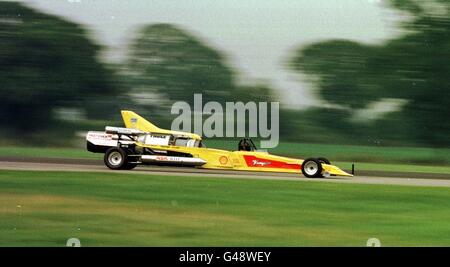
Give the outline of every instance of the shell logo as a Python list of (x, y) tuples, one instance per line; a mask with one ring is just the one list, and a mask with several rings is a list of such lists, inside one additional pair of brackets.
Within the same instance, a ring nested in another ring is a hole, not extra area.
[(224, 165), (228, 163), (228, 158), (225, 156), (221, 156), (219, 159), (220, 164)]

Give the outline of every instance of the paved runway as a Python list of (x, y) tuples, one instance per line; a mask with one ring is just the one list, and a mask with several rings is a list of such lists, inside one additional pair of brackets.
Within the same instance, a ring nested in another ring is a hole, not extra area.
[(185, 167), (153, 166), (139, 166), (133, 170), (129, 171), (114, 171), (109, 169), (99, 162), (89, 162), (71, 161), (69, 160), (57, 163), (53, 162), (29, 162), (22, 160), (18, 161), (6, 160), (0, 162), (0, 170), (25, 170), (48, 171), (64, 171), (87, 172), (121, 173), (132, 174), (151, 174), (155, 175), (213, 177), (240, 179), (253, 179), (276, 180), (298, 181), (309, 182), (328, 182), (339, 183), (362, 184), (388, 184), (393, 185), (426, 186), (450, 187), (450, 177), (437, 179), (429, 178), (419, 178), (416, 173), (409, 178), (407, 173), (402, 177), (359, 176), (351, 177), (336, 177), (309, 179), (297, 174), (274, 173), (252, 172), (221, 170), (211, 170)]

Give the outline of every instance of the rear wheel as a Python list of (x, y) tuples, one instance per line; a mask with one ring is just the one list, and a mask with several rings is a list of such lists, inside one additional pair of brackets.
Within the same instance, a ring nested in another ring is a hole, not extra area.
[(312, 178), (322, 177), (322, 163), (318, 160), (320, 159), (310, 158), (309, 158), (304, 160), (301, 167), (302, 171), (302, 172), (305, 177)]
[(121, 148), (117, 147), (113, 147), (108, 149), (105, 153), (104, 158), (104, 162), (107, 167), (114, 170), (119, 170), (124, 168), (127, 164), (127, 155), (125, 151)]

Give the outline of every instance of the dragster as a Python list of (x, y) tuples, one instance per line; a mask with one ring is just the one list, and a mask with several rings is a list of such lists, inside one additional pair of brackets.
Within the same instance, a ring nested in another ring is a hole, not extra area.
[(104, 162), (107, 167), (114, 170), (131, 170), (140, 164), (157, 165), (190, 166), (198, 168), (211, 169), (268, 172), (293, 173), (302, 174), (309, 178), (336, 176), (353, 176), (330, 163), (326, 158), (316, 158), (298, 159), (273, 155), (267, 152), (258, 150), (252, 140), (245, 138), (240, 141), (236, 151), (230, 151), (205, 147), (201, 136), (193, 133), (161, 129), (132, 111), (125, 110), (121, 112), (125, 127), (114, 127), (106, 126), (104, 131), (89, 131), (86, 136), (87, 150), (91, 152), (104, 154)]

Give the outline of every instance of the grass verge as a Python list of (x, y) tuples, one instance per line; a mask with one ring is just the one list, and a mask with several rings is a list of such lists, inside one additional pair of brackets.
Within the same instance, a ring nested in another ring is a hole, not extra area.
[(67, 239), (75, 237), (80, 239), (82, 246), (364, 246), (368, 238), (373, 237), (380, 239), (383, 246), (450, 246), (450, 189), (446, 188), (343, 184), (315, 182), (230, 179), (195, 177), (177, 177), (150, 175), (130, 175), (114, 173), (36, 172), (30, 171), (0, 171), (0, 246), (64, 246)]

